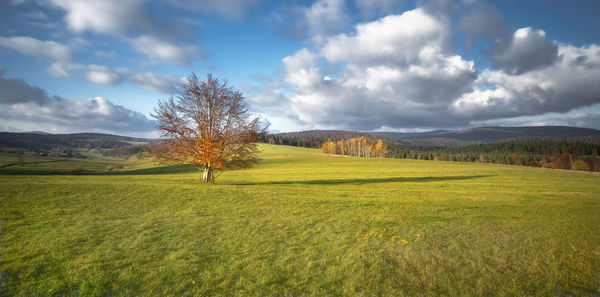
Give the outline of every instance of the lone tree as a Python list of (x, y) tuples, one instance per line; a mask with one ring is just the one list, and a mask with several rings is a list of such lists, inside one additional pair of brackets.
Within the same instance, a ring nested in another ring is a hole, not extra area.
[(161, 133), (159, 142), (153, 151), (159, 160), (205, 168), (201, 182), (213, 182), (215, 177), (214, 171), (226, 168), (244, 168), (258, 162), (256, 142), (265, 129), (260, 127), (259, 118), (250, 119), (248, 114), (243, 95), (225, 82), (218, 79), (209, 74), (205, 80), (200, 81), (193, 72), (188, 78), (179, 96), (164, 101), (160, 99), (151, 116), (158, 120), (157, 130)]

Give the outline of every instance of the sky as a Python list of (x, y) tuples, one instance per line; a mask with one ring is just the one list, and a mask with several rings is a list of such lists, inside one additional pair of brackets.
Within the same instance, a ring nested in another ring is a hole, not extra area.
[(285, 1), (251, 0), (158, 1), (140, 0), (5, 0), (0, 2), (0, 131), (42, 131), (54, 133), (97, 132), (156, 138), (155, 120), (150, 116), (158, 101), (174, 96), (192, 72), (203, 78), (210, 73), (243, 93), (251, 114), (262, 118), (274, 133), (314, 129), (415, 132), (440, 129), (460, 129), (493, 125), (506, 126), (563, 125), (600, 129), (600, 5), (600, 1), (507, 0), (503, 1), (459, 0), (347, 0)]

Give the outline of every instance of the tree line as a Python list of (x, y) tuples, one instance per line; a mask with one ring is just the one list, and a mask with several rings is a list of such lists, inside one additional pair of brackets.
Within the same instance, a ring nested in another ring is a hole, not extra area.
[(517, 165), (571, 170), (600, 171), (600, 160), (598, 156), (600, 145), (586, 142), (561, 139), (518, 139), (493, 143), (477, 144), (455, 147), (426, 146), (422, 145), (392, 144), (389, 149), (388, 157), (412, 159), (471, 162)]
[[(263, 142), (321, 149), (324, 153), (362, 157), (379, 157), (447, 161), (472, 162), (517, 165), (571, 170), (600, 171), (600, 159), (598, 155), (600, 145), (599, 141), (588, 141), (584, 138), (574, 139), (530, 138), (515, 139), (491, 143), (474, 144), (461, 146), (440, 146), (415, 144), (387, 139), (379, 140), (364, 136), (348, 138), (330, 139), (325, 139), (313, 134), (304, 135), (263, 135)], [(376, 152), (375, 146), (381, 140), (385, 153), (381, 154), (381, 150)], [(590, 140), (597, 140), (595, 137)]]
[(375, 142), (370, 139), (361, 136), (348, 139), (341, 139), (336, 141), (326, 140), (321, 146), (322, 153), (333, 155), (333, 154), (360, 157), (378, 157), (380, 158), (387, 157), (388, 152), (386, 143), (385, 145), (381, 139), (379, 139)]
[(328, 141), (346, 140), (346, 139), (363, 137), (372, 142), (376, 142), (379, 138), (385, 143), (394, 143), (399, 141), (396, 139), (379, 135), (353, 131), (331, 130), (307, 130), (309, 131), (293, 132), (274, 134), (262, 134), (259, 140), (265, 143), (284, 145), (296, 146), (310, 148), (321, 148), (322, 144)]

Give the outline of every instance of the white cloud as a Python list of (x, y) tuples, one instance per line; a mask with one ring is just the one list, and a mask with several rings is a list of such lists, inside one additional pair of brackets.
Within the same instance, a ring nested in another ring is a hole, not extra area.
[[(454, 34), (446, 18), (435, 17), (425, 9), (415, 9), (399, 15), (390, 15), (376, 21), (357, 25), (354, 33), (334, 35), (313, 49), (302, 49), (283, 59), (283, 80), (291, 89), (279, 87), (273, 92), (262, 91), (252, 100), (278, 105), (302, 125), (314, 128), (327, 128), (360, 130), (464, 127), (485, 122), (492, 122), (527, 116), (541, 117), (538, 123), (565, 123), (597, 125), (598, 121), (589, 120), (599, 112), (576, 113), (563, 117), (555, 116), (587, 106), (600, 106), (600, 85), (596, 82), (600, 74), (600, 45), (591, 45), (580, 48), (546, 41), (544, 31), (525, 28), (511, 34), (512, 41), (496, 53), (499, 58), (495, 68), (478, 73), (473, 62), (456, 55), (451, 40)], [(576, 115), (580, 115), (587, 120), (575, 121)]]
[(197, 49), (193, 46), (178, 46), (171, 43), (165, 42), (155, 38), (155, 37), (148, 35), (144, 35), (129, 40), (135, 51), (144, 54), (150, 58), (164, 62), (183, 65), (188, 63), (190, 60), (199, 56)]
[(67, 99), (57, 96), (48, 96), (44, 90), (30, 85), (20, 79), (8, 79), (0, 77), (0, 103), (4, 105), (0, 112), (0, 127), (4, 129), (21, 131), (34, 130), (39, 130), (59, 132), (104, 132), (124, 134), (131, 133), (150, 133), (154, 128), (154, 121), (140, 113), (111, 102), (103, 97), (90, 98), (86, 100), (77, 100)]
[(293, 56), (288, 56), (283, 59), (283, 63), (286, 70), (286, 74), (285, 81), (301, 88), (313, 85), (323, 79), (320, 70), (315, 66), (318, 56), (307, 49), (303, 48), (295, 53)]
[(66, 62), (71, 60), (72, 54), (70, 48), (54, 41), (43, 41), (25, 36), (4, 37), (0, 36), (0, 46), (7, 47), (28, 55), (50, 58), (57, 61)]
[(421, 9), (415, 9), (399, 15), (391, 15), (376, 21), (357, 25), (355, 34), (351, 35), (341, 34), (330, 39), (322, 49), (322, 54), (331, 62), (343, 61), (362, 65), (385, 64), (407, 65), (421, 59), (420, 55), (427, 55), (442, 51), (446, 41), (447, 35), (445, 25), (426, 13)]
[[(551, 112), (566, 112), (573, 109), (600, 103), (600, 85), (597, 78), (600, 77), (600, 46), (596, 45), (579, 48), (568, 45), (558, 45), (558, 58), (551, 66), (515, 75), (499, 70), (487, 70), (480, 75), (476, 88), (471, 92), (463, 94), (450, 106), (450, 110), (456, 115), (475, 120), (514, 117), (526, 115), (536, 115)], [(518, 34), (529, 34), (522, 32)]]
[(112, 69), (99, 65), (88, 65), (76, 63), (54, 63), (46, 70), (52, 75), (58, 77), (67, 77), (74, 78), (81, 77), (93, 83), (104, 85), (115, 85), (127, 81), (151, 91), (168, 94), (172, 94), (177, 92), (177, 87), (186, 82), (184, 78), (180, 77), (174, 77), (158, 75), (150, 72), (140, 72), (124, 68)]
[(86, 78), (90, 81), (94, 83), (106, 85), (114, 85), (120, 83), (122, 80), (121, 76), (116, 72), (109, 69), (103, 66), (97, 65), (89, 65), (87, 67)]
[(172, 94), (177, 92), (177, 88), (188, 81), (183, 77), (169, 77), (157, 75), (153, 73), (149, 72), (131, 72), (126, 76), (129, 81), (146, 89), (157, 92), (162, 93)]
[(145, 7), (146, 2), (142, 0), (92, 0), (88, 1), (68, 0), (51, 0), (52, 5), (65, 11), (64, 19), (69, 29), (77, 33), (90, 32), (111, 35), (128, 42), (136, 52), (140, 53), (155, 61), (184, 65), (190, 64), (190, 60), (198, 57), (197, 48), (192, 45), (180, 45), (175, 41), (183, 32), (187, 32), (187, 28), (181, 20), (174, 19), (167, 22), (151, 14), (149, 9)]
[(281, 89), (277, 89), (265, 88), (259, 93), (253, 96), (248, 97), (247, 100), (250, 103), (257, 106), (264, 107), (277, 106), (284, 102), (287, 98), (283, 94)]
[(101, 97), (90, 98), (86, 100), (75, 100), (53, 97), (42, 104), (30, 102), (9, 105), (0, 112), (0, 128), (20, 131), (41, 130), (61, 133), (82, 132), (99, 132), (120, 134), (143, 133), (148, 134), (154, 130), (155, 123), (142, 114), (113, 103), (106, 99)]
[(343, 0), (318, 0), (311, 6), (304, 10), (304, 16), (309, 33), (315, 42), (320, 42), (326, 36), (336, 32), (345, 26), (348, 22), (348, 18), (345, 12), (345, 4)]
[[(289, 97), (290, 108), (298, 119), (306, 124), (330, 128), (372, 130), (383, 127), (403, 127), (425, 125), (455, 125), (464, 121), (436, 116), (446, 110), (452, 99), (468, 90), (476, 76), (473, 62), (463, 60), (460, 56), (448, 54), (445, 47), (447, 35), (445, 25), (418, 8), (400, 15), (389, 16), (374, 22), (357, 25), (355, 34), (341, 34), (331, 38), (315, 53), (307, 49), (303, 49), (284, 59), (285, 81), (297, 88)], [(331, 63), (342, 63), (346, 67), (339, 73), (326, 73), (319, 65), (324, 60)]]
[(72, 0), (50, 0), (52, 4), (62, 9), (66, 12), (65, 21), (70, 29), (76, 32), (81, 32), (88, 31), (109, 34), (120, 33), (131, 28), (139, 25), (141, 21), (145, 21), (143, 15), (144, 9), (141, 0), (122, 0), (118, 1), (100, 0), (90, 0), (86, 1)]

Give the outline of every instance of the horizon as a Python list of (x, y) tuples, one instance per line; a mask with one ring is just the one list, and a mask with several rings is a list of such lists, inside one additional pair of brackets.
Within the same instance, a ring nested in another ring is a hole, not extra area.
[[(371, 131), (344, 130), (326, 129), (313, 129), (282, 132), (276, 132), (266, 131), (270, 134), (276, 135), (277, 134), (298, 133), (318, 131), (329, 131), (352, 132), (371, 134), (385, 133), (408, 134), (417, 134), (435, 132), (460, 132), (477, 129), (490, 128), (565, 128), (588, 129), (594, 130), (600, 132), (600, 129), (581, 127), (554, 125), (548, 125), (546, 126), (485, 126), (473, 127), (465, 129), (440, 129), (417, 132), (406, 132), (384, 131), (379, 131), (375, 132)], [(58, 133), (36, 130), (34, 131), (0, 131), (0, 133), (16, 133), (29, 134), (52, 135), (62, 135), (85, 134), (101, 134), (124, 137), (148, 139), (159, 139), (159, 137), (141, 137), (124, 134), (120, 134), (99, 132), (78, 132)]]
[(326, 130), (415, 133), (488, 127), (563, 126), (600, 130), (600, 86), (596, 81), (600, 74), (600, 25), (594, 12), (600, 10), (600, 3), (580, 0), (568, 3), (487, 1), (395, 1), (391, 0), (369, 1), (318, 0), (308, 2), (255, 0), (209, 1), (198, 6), (175, 0), (157, 2), (135, 1), (60, 1), (9, 0), (0, 4), (0, 107), (0, 130), (17, 132), (42, 131), (55, 134), (102, 133), (157, 139), (154, 121), (150, 115), (157, 101), (177, 94), (178, 88), (192, 71), (203, 78), (210, 72), (244, 93), (251, 115), (262, 117), (274, 133)]

